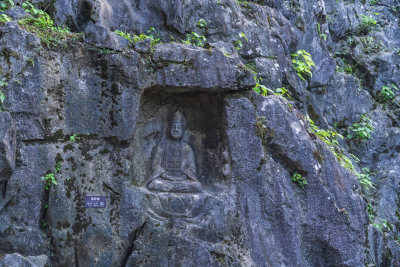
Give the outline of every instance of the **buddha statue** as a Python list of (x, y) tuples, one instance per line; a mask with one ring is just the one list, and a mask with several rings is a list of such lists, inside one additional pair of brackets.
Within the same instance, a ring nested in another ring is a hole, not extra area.
[(179, 193), (197, 193), (201, 191), (201, 185), (197, 178), (196, 173), (195, 157), (192, 149), (189, 144), (183, 141), (182, 139), (185, 127), (185, 117), (180, 111), (176, 111), (171, 118), (169, 132), (169, 137), (166, 141), (160, 142), (156, 147), (152, 159), (149, 181), (147, 184), (147, 188), (152, 191)]

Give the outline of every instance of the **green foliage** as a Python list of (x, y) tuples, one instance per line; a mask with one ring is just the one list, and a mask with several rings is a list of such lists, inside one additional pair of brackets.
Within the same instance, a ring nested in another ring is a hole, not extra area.
[(381, 41), (377, 41), (374, 37), (370, 36), (365, 36), (367, 37), (361, 37), (360, 40), (363, 46), (363, 50), (366, 54), (377, 53), (378, 53), (386, 48), (385, 47), (384, 45)]
[[(163, 43), (162, 42), (161, 40), (158, 36), (157, 38), (158, 34), (153, 26), (152, 28), (151, 26), (147, 32), (147, 37), (150, 38), (151, 42), (150, 43), (151, 46), (155, 46), (155, 45)], [(135, 42), (135, 37), (134, 40)]]
[(61, 167), (61, 162), (57, 162), (56, 164), (55, 171), (54, 169), (55, 173), (58, 173), (60, 171)]
[[(252, 90), (261, 95), (266, 96), (268, 95), (268, 91), (272, 94), (274, 94), (283, 97), (286, 101), (288, 97), (290, 100), (291, 98), (290, 93), (285, 87), (277, 88), (274, 93), (274, 91), (261, 84), (263, 80), (258, 74), (253, 63), (249, 63), (245, 65), (240, 67), (242, 67), (253, 75), (253, 78), (256, 83), (256, 84), (252, 89)], [(287, 104), (290, 106), (291, 108), (291, 104)]]
[(13, 0), (4, 0), (0, 1), (0, 11), (4, 11), (10, 8), (15, 6), (15, 5)]
[(354, 137), (351, 133), (346, 136), (350, 139), (354, 138), (360, 140), (367, 140), (371, 138), (371, 134), (372, 134), (374, 130), (372, 124), (371, 126), (372, 121), (369, 117), (364, 114), (360, 118), (359, 122), (353, 124), (350, 128), (351, 131), (354, 132)]
[(394, 91), (393, 93), (393, 90), (397, 91), (399, 90), (397, 86), (393, 84), (389, 84), (391, 85), (384, 86), (383, 85), (378, 98), (378, 100), (382, 103), (393, 103), (395, 102), (395, 98), (396, 96)]
[(81, 34), (75, 34), (70, 32), (69, 28), (65, 26), (62, 28), (54, 25), (54, 23), (49, 14), (41, 10), (36, 8), (29, 2), (21, 4), (25, 11), (33, 16), (33, 18), (30, 18), (19, 20), (19, 24), (29, 31), (37, 35), (41, 40), (48, 48), (56, 46), (69, 39), (75, 40), (81, 36)]
[(262, 142), (262, 143), (266, 145), (266, 141), (268, 136), (268, 130), (266, 126), (266, 120), (267, 120), (265, 116), (261, 116), (256, 118), (255, 129), (255, 133), (256, 131), (257, 136), (259, 136)]
[(130, 42), (134, 44), (138, 42), (146, 39), (150, 39), (150, 46), (154, 46), (162, 43), (160, 38), (159, 37), (155, 37), (158, 35), (155, 29), (156, 28), (151, 27), (147, 32), (147, 34), (142, 33), (139, 35), (134, 35), (132, 36), (131, 34), (118, 30), (115, 31), (115, 33), (130, 41)]
[[(289, 92), (285, 87), (277, 88), (274, 93), (272, 90), (261, 84), (263, 80), (258, 74), (253, 63), (249, 63), (245, 65), (244, 66), (244, 70), (245, 69), (251, 73), (256, 84), (252, 89), (252, 90), (261, 95), (266, 96), (268, 95), (268, 90), (270, 90), (270, 93), (273, 94), (280, 96), (287, 100), (287, 98), (291, 99), (291, 97)], [(290, 103), (289, 106), (291, 107)]]
[[(360, 17), (361, 18), (360, 23), (357, 30), (359, 34), (366, 34), (377, 26), (377, 22), (374, 17), (362, 14)], [(379, 13), (374, 13), (375, 15), (379, 15)]]
[(280, 87), (282, 88), (277, 88), (275, 91), (275, 95), (281, 96), (282, 97), (287, 100), (287, 98), (292, 99), (290, 94), (288, 90), (284, 87)]
[[(0, 1), (0, 11), (4, 11), (12, 7), (14, 7), (15, 4), (14, 4), (13, 0), (2, 0), (4, 1)], [(13, 20), (8, 16), (9, 15), (4, 14), (0, 14), (0, 22), (9, 22)]]
[(131, 34), (118, 30), (116, 30), (115, 33), (130, 41), (132, 41), (132, 39)]
[(5, 100), (4, 90), (6, 86), (7, 87), (8, 84), (6, 78), (3, 77), (0, 81), (0, 112), (1, 112), (3, 108), (3, 104)]
[(204, 47), (207, 41), (205, 37), (205, 36), (199, 34), (195, 32), (193, 32), (189, 34), (186, 34), (186, 40), (182, 40), (182, 43), (190, 45), (192, 45), (200, 47)]
[(370, 5), (373, 6), (371, 5), (376, 5), (379, 1), (380, 0), (369, 0)]
[(73, 142), (77, 141), (76, 140), (76, 138), (77, 134), (72, 134), (70, 137), (70, 141)]
[(254, 65), (255, 64), (249, 63), (243, 66), (248, 71), (253, 75), (253, 78), (256, 83), (256, 85), (251, 89), (257, 93), (261, 94), (265, 97), (268, 93), (267, 88), (268, 90), (268, 88), (261, 84), (263, 80), (262, 77), (259, 77)]
[(376, 188), (373, 185), (373, 183), (370, 178), (371, 172), (368, 168), (362, 168), (362, 172), (360, 173), (356, 173), (356, 175), (358, 179), (359, 180), (361, 185), (363, 186), (366, 191), (368, 191), (372, 188)]
[(356, 74), (355, 73), (351, 65), (347, 63), (343, 63), (345, 64), (342, 66), (336, 66), (336, 71), (352, 75)]
[(202, 28), (206, 28), (207, 27), (207, 23), (204, 19), (200, 19), (197, 24), (197, 27)]
[(39, 9), (36, 9), (30, 2), (26, 2), (22, 4), (22, 7), (25, 11), (26, 12), (31, 14), (34, 18), (32, 19), (28, 19), (23, 21), (28, 22), (35, 26), (39, 28), (48, 28), (52, 29), (54, 27), (54, 23), (49, 14)]
[(4, 14), (0, 14), (0, 22), (8, 22), (12, 21), (12, 20), (8, 15)]
[(365, 25), (367, 27), (374, 27), (378, 24), (377, 23), (374, 17), (365, 15), (361, 15), (361, 23)]
[(242, 32), (240, 32), (239, 35), (239, 39), (234, 42), (235, 51), (236, 50), (238, 51), (243, 48), (243, 41), (241, 40), (246, 40), (244, 41), (248, 42), (248, 39), (246, 35)]
[(392, 224), (385, 219), (378, 217), (376, 217), (375, 220), (376, 222), (373, 223), (373, 226), (379, 230), (379, 231), (383, 233), (384, 232), (390, 232), (393, 228)]
[(311, 67), (315, 67), (315, 63), (314, 63), (310, 54), (304, 50), (300, 50), (295, 53), (291, 55), (293, 66), (297, 73), (299, 77), (303, 80), (305, 80), (306, 79), (302, 76), (305, 75), (312, 77)]
[[(339, 146), (339, 138), (343, 140), (343, 136), (338, 133), (334, 130), (325, 130), (319, 129), (311, 119), (307, 115), (308, 124), (309, 122), (308, 132), (314, 135), (320, 139), (325, 142), (335, 156), (338, 161), (341, 165), (343, 167), (349, 170), (354, 173), (357, 173), (356, 169), (353, 163), (350, 158), (345, 155), (343, 150)], [(350, 155), (353, 156), (357, 162), (358, 160), (354, 155)]]
[(255, 79), (256, 83), (256, 85), (251, 89), (257, 93), (262, 94), (264, 96), (266, 96), (268, 94), (268, 90), (267, 90), (268, 88), (261, 84), (262, 80), (262, 78), (260, 77), (252, 77)]
[(240, 0), (236, 0), (236, 3), (243, 6), (247, 7), (249, 5), (249, 1)]
[(367, 205), (367, 210), (369, 221), (369, 223), (373, 223), (375, 217), (373, 207), (371, 203), (369, 201)]
[(303, 190), (304, 188), (304, 186), (307, 185), (307, 181), (300, 173), (296, 172), (291, 176), (291, 178), (292, 182), (297, 183)]
[(58, 185), (58, 183), (55, 178), (55, 175), (52, 173), (50, 173), (48, 174), (43, 177), (40, 178), (44, 181), (45, 181), (45, 189), (48, 190), (52, 184), (57, 185)]
[(343, 139), (343, 136), (338, 133), (334, 130), (325, 130), (319, 129), (311, 118), (307, 117), (307, 118), (309, 125), (308, 131), (313, 134), (326, 143), (329, 147), (333, 147), (335, 148), (339, 147), (339, 145), (338, 138)]
[(327, 35), (321, 31), (321, 27), (320, 23), (317, 23), (317, 30), (320, 38), (326, 42), (327, 38)]
[(55, 177), (55, 173), (59, 173), (61, 168), (61, 162), (57, 162), (54, 171), (54, 173), (50, 173), (40, 178), (45, 182), (45, 189), (48, 191), (52, 184), (54, 185), (58, 185), (58, 183)]

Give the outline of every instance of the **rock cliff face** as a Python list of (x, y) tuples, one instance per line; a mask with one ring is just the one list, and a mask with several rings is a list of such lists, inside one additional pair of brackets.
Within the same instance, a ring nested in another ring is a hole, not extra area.
[[(0, 105), (0, 266), (187, 266), (400, 266), (400, 198), (400, 95), (394, 86), (400, 86), (400, 4), (398, 0), (363, 1), (307, 0), (262, 0), (246, 1), (224, 0), (120, 0), (36, 0), (35, 5), (48, 11), (57, 25), (66, 25), (71, 29), (70, 38), (46, 45), (46, 38), (17, 20), (31, 17), (19, 5), (5, 10), (11, 21), (0, 23), (0, 93), (5, 97)], [(196, 178), (201, 185), (200, 191), (185, 189), (181, 171), (165, 171), (173, 178), (159, 178), (164, 190), (153, 190), (149, 185), (157, 145), (165, 145), (164, 162), (173, 159), (182, 166), (182, 144), (186, 144), (193, 153)], [(171, 115), (178, 109), (185, 114), (184, 133), (178, 150), (169, 147)], [(293, 66), (291, 55), (300, 50), (310, 53), (315, 64), (311, 75), (301, 79)], [(374, 129), (370, 138), (354, 137), (362, 115), (371, 119), (369, 123)], [(106, 208), (86, 208), (84, 200), (88, 196), (106, 196)], [(118, 30), (138, 36), (142, 33), (153, 37), (130, 41), (114, 32)], [(317, 129), (311, 130), (309, 116), (320, 129), (331, 130), (323, 143)], [(264, 96), (251, 90), (261, 84), (268, 88), (268, 94)], [(296, 173), (308, 181), (305, 185), (291, 181)], [(386, 101), (382, 99), (385, 86), (394, 94)], [(272, 92), (283, 87), (289, 91), (283, 96)], [(336, 131), (346, 137), (334, 144)], [(370, 176), (373, 188), (364, 187)]]

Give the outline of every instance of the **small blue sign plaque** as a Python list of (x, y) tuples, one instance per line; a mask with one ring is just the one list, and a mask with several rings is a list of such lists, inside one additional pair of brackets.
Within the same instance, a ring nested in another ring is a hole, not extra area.
[(84, 199), (84, 204), (85, 208), (105, 208), (106, 206), (106, 197), (104, 196), (85, 196)]

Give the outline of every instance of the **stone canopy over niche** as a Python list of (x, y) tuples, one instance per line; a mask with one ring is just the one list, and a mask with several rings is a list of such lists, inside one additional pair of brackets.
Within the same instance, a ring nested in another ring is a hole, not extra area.
[(132, 167), (133, 184), (137, 186), (145, 186), (148, 178), (152, 155), (157, 144), (168, 139), (169, 135), (170, 120), (171, 116), (177, 109), (181, 110), (186, 118), (185, 131), (182, 140), (190, 145), (194, 153), (197, 172), (197, 177), (200, 183), (206, 188), (212, 189), (214, 184), (220, 184), (229, 179), (230, 174), (229, 167), (229, 158), (227, 148), (226, 140), (223, 133), (223, 99), (220, 94), (208, 93), (175, 93), (154, 89), (150, 89), (143, 93), (135, 135), (133, 161), (137, 163)]

